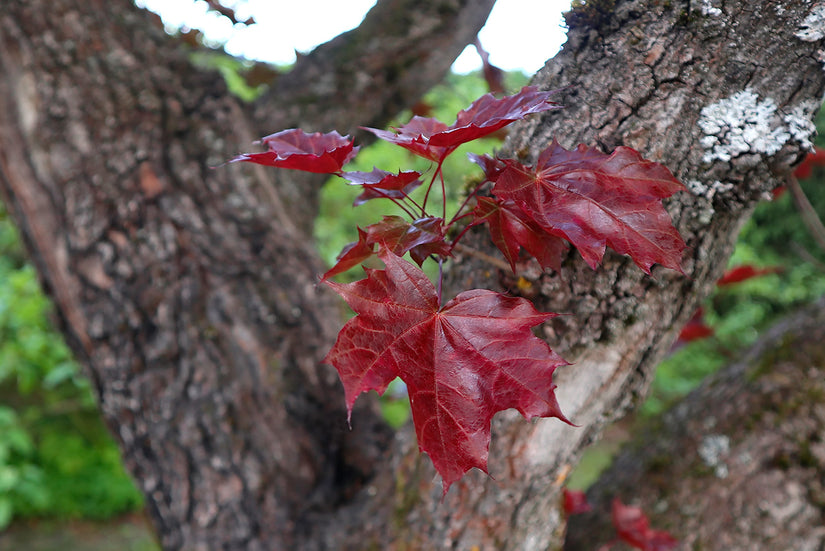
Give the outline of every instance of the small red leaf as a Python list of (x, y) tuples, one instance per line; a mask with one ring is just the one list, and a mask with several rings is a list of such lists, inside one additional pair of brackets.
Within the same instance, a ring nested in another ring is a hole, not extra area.
[(443, 233), (442, 219), (431, 217), (419, 219), (411, 223), (398, 216), (384, 216), (382, 222), (367, 227), (367, 242), (371, 244), (376, 243), (402, 257), (409, 250), (412, 257), (420, 266), (426, 258), (432, 254), (436, 254), (447, 257), (450, 253), (450, 247), (445, 241)]
[(473, 153), (468, 153), (468, 159), (483, 169), (487, 181), (494, 182), (506, 165), (499, 159), (485, 154), (481, 155)]
[(374, 245), (367, 242), (367, 233), (360, 228), (357, 228), (359, 237), (358, 241), (348, 244), (338, 255), (336, 264), (322, 276), (323, 281), (333, 276), (346, 271), (353, 267), (358, 265), (374, 254)]
[(592, 507), (587, 501), (585, 493), (580, 490), (570, 490), (565, 488), (563, 492), (563, 506), (564, 510), (567, 515), (583, 514), (592, 511)]
[(430, 145), (456, 147), (461, 144), (483, 137), (531, 114), (563, 107), (548, 100), (556, 91), (540, 91), (535, 87), (524, 87), (519, 93), (498, 99), (491, 94), (487, 94), (476, 100), (466, 109), (459, 112), (455, 123), (445, 130), (434, 135), (430, 139)]
[(479, 197), (474, 212), (474, 224), (486, 222), (493, 242), (509, 262), (514, 273), (521, 246), (538, 261), (543, 268), (551, 268), (556, 271), (560, 271), (562, 258), (568, 249), (567, 243), (562, 239), (545, 231), (522, 212), (514, 202), (484, 197)]
[(307, 134), (299, 129), (288, 129), (263, 138), (261, 142), (268, 147), (269, 151), (262, 153), (241, 154), (228, 162), (246, 161), (269, 166), (299, 170), (315, 173), (326, 173), (333, 174), (341, 172), (342, 167), (354, 157), (358, 151), (359, 147), (353, 147), (353, 143), (349, 136), (343, 137), (335, 131), (326, 134), (318, 133)]
[(407, 149), (416, 155), (437, 162), (448, 156), (452, 149), (445, 147), (436, 147), (429, 144), (430, 137), (448, 128), (446, 124), (433, 118), (415, 116), (406, 124), (393, 130), (396, 132), (365, 127), (363, 129), (371, 132), (379, 138), (398, 145)]
[(371, 199), (382, 198), (400, 199), (405, 197), (422, 183), (418, 178), (421, 174), (415, 171), (400, 172), (395, 174), (375, 168), (369, 172), (345, 172), (340, 175), (349, 181), (351, 185), (362, 185), (363, 191), (355, 200), (352, 206), (358, 206)]
[(727, 270), (717, 282), (717, 286), (724, 286), (741, 282), (752, 278), (770, 274), (775, 274), (783, 271), (782, 267), (775, 267), (757, 268), (752, 265), (741, 265)]
[(654, 262), (681, 272), (680, 261), (685, 245), (660, 200), (684, 188), (664, 166), (644, 159), (634, 150), (620, 146), (610, 156), (583, 145), (572, 151), (566, 150), (555, 142), (540, 154), (536, 168), (527, 167), (513, 160), (504, 161), (506, 166), (498, 176), (492, 191), (496, 196), (515, 201), (523, 211), (547, 232), (565, 238), (575, 246), (590, 265), (595, 268), (602, 260), (607, 244), (619, 253), (629, 255), (644, 272), (649, 273)]
[(421, 270), (386, 250), (379, 252), (386, 270), (368, 270), (366, 279), (350, 284), (326, 283), (344, 298), (357, 315), (347, 323), (324, 361), (337, 369), (345, 389), (347, 406), (350, 411), (358, 395), (371, 389), (382, 394), (394, 377), (400, 377), (407, 385), (420, 450), (428, 454), (443, 480), (444, 492), (468, 470), (474, 467), (486, 472), (491, 420), (495, 412), (515, 407), (525, 417), (557, 417), (566, 421), (555, 398), (552, 374), (556, 367), (567, 364), (531, 332), (531, 328), (555, 315), (537, 312), (528, 300), (484, 290), (465, 291), (440, 308), (435, 287)]
[(494, 94), (505, 94), (504, 79), (504, 71), (498, 67), (489, 62), (489, 53), (482, 47), (480, 40), (476, 38), (474, 45), (482, 61), (482, 72), (485, 80), (488, 86), (489, 91)]
[(703, 315), (703, 310), (700, 306), (696, 311), (692, 317), (682, 329), (674, 346), (674, 348), (687, 343), (709, 337), (714, 334), (714, 330), (705, 323)]
[(617, 497), (612, 504), (612, 521), (619, 538), (633, 547), (645, 551), (668, 551), (677, 545), (678, 541), (667, 532), (652, 530), (649, 525), (649, 520), (640, 507), (626, 506)]
[(540, 91), (535, 87), (525, 87), (519, 93), (499, 99), (490, 94), (483, 96), (474, 102), (466, 109), (459, 112), (455, 123), (449, 126), (433, 118), (415, 117), (406, 125), (396, 128), (394, 132), (370, 128), (363, 128), (382, 139), (399, 145), (418, 155), (436, 162), (440, 162), (460, 145), (488, 135), (529, 114), (561, 108), (558, 104), (548, 101), (553, 91)]

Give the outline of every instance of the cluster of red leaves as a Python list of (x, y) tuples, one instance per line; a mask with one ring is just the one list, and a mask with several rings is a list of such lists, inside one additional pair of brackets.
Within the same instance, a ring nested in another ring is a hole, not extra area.
[[(634, 548), (644, 551), (669, 551), (677, 545), (678, 541), (669, 532), (650, 529), (650, 521), (641, 508), (623, 504), (620, 499), (616, 498), (612, 501), (611, 519), (619, 540), (624, 542)], [(567, 515), (582, 514), (592, 511), (592, 506), (588, 503), (584, 492), (564, 489), (563, 507)], [(609, 549), (613, 545), (609, 543), (600, 548), (600, 551)]]
[(609, 155), (583, 145), (570, 152), (554, 142), (539, 155), (536, 166), (530, 167), (509, 159), (497, 162), (485, 158), (482, 164), (487, 180), (493, 183), (493, 200), (480, 203), (475, 212), (475, 222), (488, 222), (494, 242), (514, 268), (520, 245), (538, 259), (542, 266), (558, 270), (566, 246), (561, 239), (565, 239), (575, 246), (589, 265), (594, 268), (601, 262), (607, 245), (620, 253), (628, 255), (648, 274), (654, 262), (678, 271), (685, 244), (662, 205), (661, 200), (684, 188), (664, 166), (644, 159), (634, 150), (621, 146)]
[[(380, 395), (397, 376), (407, 384), (419, 446), (430, 457), (443, 480), (444, 491), (473, 466), (486, 472), (491, 418), (498, 411), (515, 407), (525, 417), (556, 417), (566, 422), (556, 401), (552, 376), (555, 367), (567, 364), (531, 331), (555, 315), (536, 311), (527, 300), (485, 290), (467, 290), (442, 306), (441, 294), (420, 269), (400, 258), (408, 252), (419, 266), (428, 258), (447, 259), (465, 231), (450, 239), (450, 229), (461, 219), (472, 215), (471, 225), (487, 224), (493, 241), (514, 269), (522, 247), (544, 267), (559, 269), (570, 241), (594, 269), (601, 260), (607, 245), (631, 258), (647, 273), (655, 262), (679, 271), (684, 244), (661, 205), (661, 200), (684, 188), (667, 169), (623, 147), (608, 155), (582, 145), (570, 152), (554, 141), (531, 168), (513, 160), (473, 157), (487, 177), (470, 195), (468, 201), (491, 183), (491, 197), (479, 197), (472, 212), (459, 212), (449, 221), (426, 213), (427, 198), (438, 176), (445, 186), (440, 168), (445, 158), (460, 145), (491, 134), (528, 115), (561, 108), (550, 100), (553, 93), (527, 86), (517, 94), (497, 99), (488, 93), (460, 112), (451, 126), (432, 118), (415, 116), (409, 123), (390, 131), (367, 128), (373, 134), (437, 164), (421, 206), (408, 195), (423, 183), (419, 172), (343, 172), (343, 167), (358, 152), (351, 139), (335, 132), (308, 134), (292, 128), (261, 139), (267, 152), (243, 154), (231, 160), (337, 175), (362, 188), (355, 205), (381, 197), (397, 203), (410, 217), (386, 216), (381, 222), (358, 229), (358, 240), (345, 248), (322, 280), (342, 296), (357, 315), (345, 325), (325, 360), (336, 368), (344, 385), (349, 411), (360, 393), (375, 389)], [(328, 279), (359, 264), (375, 254), (384, 262), (385, 270), (366, 269), (366, 279), (349, 284), (336, 284)]]

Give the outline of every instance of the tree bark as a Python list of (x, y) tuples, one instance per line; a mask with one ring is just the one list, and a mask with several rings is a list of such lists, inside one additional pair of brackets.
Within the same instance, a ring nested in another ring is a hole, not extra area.
[[(530, 160), (555, 136), (567, 147), (579, 142), (637, 147), (646, 157), (666, 164), (693, 189), (669, 202), (669, 210), (690, 247), (682, 275), (656, 269), (649, 278), (622, 257), (607, 255), (604, 268), (592, 271), (572, 253), (558, 275), (529, 267), (523, 274), (540, 309), (570, 313), (543, 327), (546, 338), (575, 365), (558, 372), (560, 404), (578, 428), (551, 420), (527, 424), (511, 411), (496, 417), (490, 465), (493, 480), (472, 472), (441, 501), (430, 463), (419, 455), (409, 427), (391, 435), (363, 397), (348, 433), (341, 389), (332, 369), (318, 364), (335, 337), (341, 308), (331, 294), (314, 286), (322, 265), (308, 242), (320, 181), (235, 164), (211, 170), (259, 136), (296, 124), (309, 130), (350, 129), (359, 124), (378, 125), (436, 82), (484, 22), (493, 0), (381, 1), (359, 30), (345, 34), (298, 62), (256, 106), (244, 106), (229, 96), (217, 76), (193, 69), (180, 47), (127, 2), (9, 0), (0, 19), (0, 187), (58, 313), (68, 341), (91, 375), (105, 416), (142, 491), (164, 549), (437, 549), (544, 549), (560, 546), (563, 523), (557, 497), (565, 474), (585, 443), (645, 393), (656, 362), (721, 272), (739, 228), (758, 201), (801, 155), (806, 129), (823, 93), (822, 37), (800, 31), (812, 8), (800, 0), (753, 5), (743, 1), (708, 3), (642, 1), (590, 2), (571, 13), (568, 45), (536, 76), (535, 85), (557, 89), (566, 108), (514, 128), (504, 153)], [(746, 90), (757, 96), (759, 125), (737, 141), (710, 126), (711, 106)], [(508, 277), (471, 259), (457, 259), (449, 286), (508, 287)], [(742, 146), (724, 160), (728, 140)], [(475, 234), (477, 248), (490, 247)]]
[(612, 465), (588, 493), (594, 512), (571, 518), (565, 550), (592, 550), (615, 537), (609, 519), (610, 502), (614, 496), (637, 503), (649, 514), (653, 528), (667, 530), (680, 540), (679, 549), (733, 550), (820, 549), (825, 545), (825, 382), (825, 348), (825, 298), (776, 324), (740, 360), (709, 379), (672, 410), (652, 423), (641, 423)]
[[(208, 549), (221, 548), (263, 549), (292, 548), (314, 528), (305, 521), (310, 512), (332, 510), (351, 495), (368, 476), (391, 434), (365, 402), (352, 435), (346, 429), (346, 413), (335, 371), (319, 364), (335, 337), (342, 311), (333, 295), (315, 287), (323, 268), (307, 233), (316, 212), (319, 181), (236, 164), (216, 168), (259, 137), (294, 123), (346, 129), (366, 120), (380, 125), (395, 110), (441, 80), (455, 57), (481, 28), (494, 0), (441, 0), (416, 3), (386, 0), (368, 14), (363, 31), (335, 39), (335, 65), (322, 65), (312, 53), (271, 86), (274, 92), (255, 106), (244, 105), (229, 95), (219, 75), (194, 69), (182, 44), (174, 42), (151, 15), (124, 1), (20, 1), (4, 3), (0, 48), (0, 176), (4, 198), (57, 309), (70, 346), (88, 368), (105, 417), (141, 490), (164, 548)], [(329, 106), (297, 121), (309, 90), (311, 103)], [(415, 57), (427, 41), (440, 46), (432, 55)], [(422, 79), (411, 87), (398, 64)]]

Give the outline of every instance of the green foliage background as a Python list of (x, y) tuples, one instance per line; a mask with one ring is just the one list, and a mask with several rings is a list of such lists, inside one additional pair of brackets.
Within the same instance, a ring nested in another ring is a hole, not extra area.
[(50, 324), (50, 303), (40, 290), (33, 268), (24, 262), (19, 240), (4, 211), (0, 209), (0, 529), (9, 523), (13, 516), (27, 517), (36, 516), (101, 519), (140, 507), (143, 499), (123, 469), (118, 451), (102, 422), (87, 379), (80, 372), (61, 336)]

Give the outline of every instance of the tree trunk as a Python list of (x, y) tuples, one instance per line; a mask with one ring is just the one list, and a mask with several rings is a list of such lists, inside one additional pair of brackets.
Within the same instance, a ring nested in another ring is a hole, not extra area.
[(729, 551), (789, 549), (806, 550), (822, 549), (825, 544), (825, 367), (825, 298), (776, 324), (741, 360), (716, 374), (657, 422), (640, 425), (615, 461), (587, 494), (595, 512), (571, 518), (565, 550), (592, 550), (615, 537), (609, 519), (610, 502), (614, 496), (640, 504), (650, 517), (653, 528), (668, 530), (681, 541), (678, 548)]
[[(572, 253), (559, 274), (526, 271), (538, 307), (569, 314), (544, 327), (546, 338), (575, 365), (558, 371), (560, 405), (578, 428), (551, 420), (528, 424), (510, 411), (495, 418), (490, 463), (493, 480), (475, 472), (456, 484), (443, 502), (430, 463), (419, 455), (409, 427), (391, 435), (364, 397), (347, 432), (343, 395), (333, 370), (319, 363), (339, 329), (339, 303), (315, 283), (322, 268), (309, 237), (320, 181), (238, 164), (212, 169), (262, 135), (298, 124), (308, 130), (351, 129), (360, 124), (378, 125), (435, 83), (482, 25), (493, 0), (382, 1), (359, 28), (318, 49), (273, 83), (270, 94), (251, 107), (230, 98), (218, 77), (192, 68), (183, 49), (127, 1), (7, 0), (0, 29), (0, 187), (47, 290), (54, 299), (66, 338), (91, 375), (104, 414), (142, 491), (164, 549), (439, 549), (544, 549), (560, 545), (563, 523), (557, 507), (560, 485), (583, 445), (645, 393), (656, 362), (721, 272), (739, 229), (756, 203), (799, 158), (825, 83), (820, 58), (824, 29), (802, 25), (812, 8), (802, 1), (770, 2), (756, 8), (746, 1), (727, 1), (721, 8), (682, 1), (589, 2), (571, 13), (568, 45), (536, 76), (535, 83), (558, 92), (567, 109), (528, 121), (514, 130), (505, 152), (530, 159), (555, 136), (564, 145), (595, 142), (607, 150), (625, 144), (670, 167), (692, 189), (669, 202), (669, 210), (690, 247), (684, 276), (658, 269), (648, 278), (624, 258), (607, 255), (603, 269), (592, 271)], [(505, 275), (469, 259), (458, 259), (450, 276), (452, 288), (509, 286)], [(725, 130), (714, 114), (735, 102), (746, 111), (747, 128)], [(481, 237), (473, 236), (479, 249), (490, 248)]]

